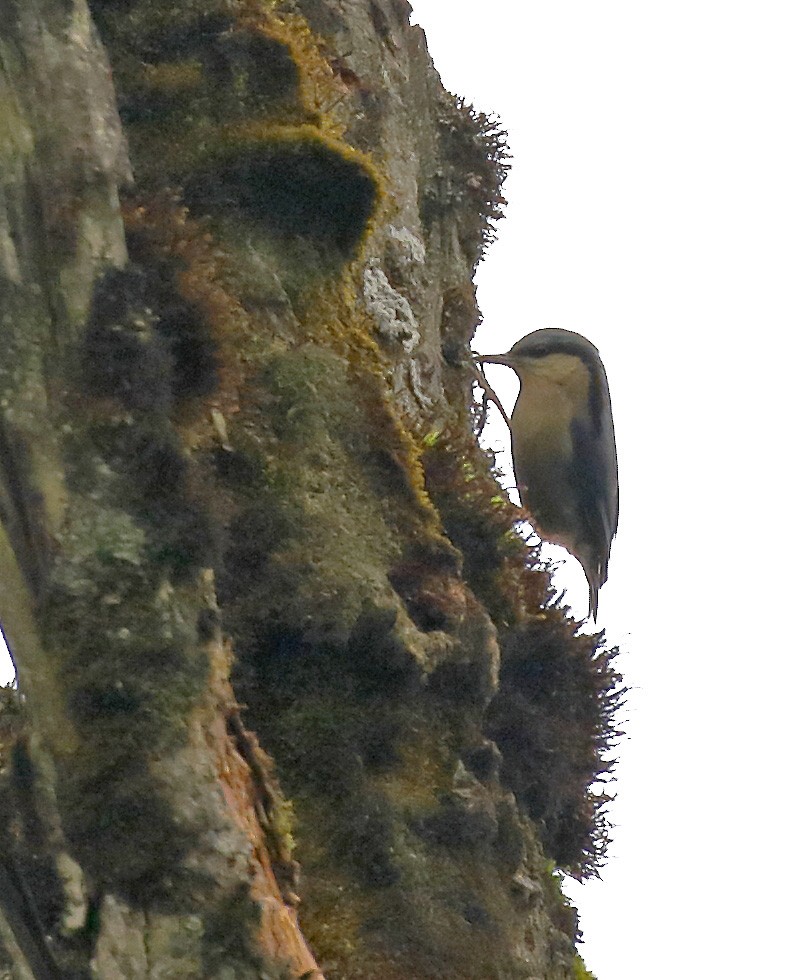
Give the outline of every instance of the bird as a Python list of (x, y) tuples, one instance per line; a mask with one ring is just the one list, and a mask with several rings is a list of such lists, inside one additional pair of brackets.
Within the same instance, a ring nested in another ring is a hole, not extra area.
[(607, 375), (597, 348), (583, 335), (561, 328), (541, 328), (522, 337), (506, 354), (474, 356), (477, 362), (503, 365), (515, 371), (521, 386), (509, 423), (515, 480), (523, 504), (540, 538), (563, 546), (581, 563), (589, 588), (589, 612), (596, 623), (599, 588), (606, 582), (612, 540), (617, 531), (619, 494), (616, 444)]

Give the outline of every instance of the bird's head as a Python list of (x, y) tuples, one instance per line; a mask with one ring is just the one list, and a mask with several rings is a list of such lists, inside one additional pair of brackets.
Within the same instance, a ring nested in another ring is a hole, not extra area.
[(558, 328), (543, 328), (526, 335), (520, 340), (506, 353), (493, 355), (476, 355), (477, 362), (503, 365), (513, 369), (520, 376), (528, 371), (549, 372), (558, 373), (569, 368), (570, 363), (582, 362), (588, 366), (600, 363), (599, 353), (596, 347), (583, 336), (572, 331)]

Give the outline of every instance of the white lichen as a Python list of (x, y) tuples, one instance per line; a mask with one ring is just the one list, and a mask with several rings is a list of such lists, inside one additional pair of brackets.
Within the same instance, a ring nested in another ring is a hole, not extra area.
[(373, 259), (364, 271), (363, 296), (366, 308), (373, 319), (379, 332), (386, 340), (399, 342), (406, 353), (410, 353), (420, 344), (420, 334), (415, 316), (408, 300), (391, 286), (385, 274), (379, 266), (378, 260)]
[(391, 224), (388, 228), (388, 247), (394, 248), (399, 262), (403, 264), (414, 265), (421, 265), (425, 263), (426, 253), (424, 243), (406, 227), (396, 227)]

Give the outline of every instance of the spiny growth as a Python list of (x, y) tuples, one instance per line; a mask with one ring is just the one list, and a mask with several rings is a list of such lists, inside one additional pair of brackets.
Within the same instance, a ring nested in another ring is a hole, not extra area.
[(463, 554), (465, 579), (489, 611), (498, 630), (502, 657), (498, 691), (486, 711), (484, 729), (502, 751), (501, 779), (514, 791), (521, 809), (542, 825), (544, 847), (560, 867), (580, 878), (595, 875), (604, 858), (609, 841), (606, 808), (610, 796), (591, 787), (607, 781), (614, 765), (608, 755), (619, 735), (616, 718), (626, 692), (612, 663), (619, 651), (606, 648), (601, 636), (578, 634), (576, 624), (563, 614), (537, 547), (529, 546), (515, 528), (522, 515), (501, 493), (486, 456), (469, 436), (449, 429), (426, 438), (423, 456), (427, 489), (439, 508), (448, 536)]
[(521, 513), (503, 493), (496, 479), (488, 454), (484, 453), (469, 434), (457, 428), (447, 428), (424, 437), (422, 460), (426, 478), (426, 489), (438, 508), (447, 535), (463, 555), (463, 576), (488, 610), (497, 625), (516, 623), (543, 609), (554, 598), (549, 577), (539, 558), (539, 547), (528, 544), (514, 528), (522, 519)]
[(487, 712), (485, 730), (502, 751), (502, 780), (512, 788), (521, 807), (542, 826), (543, 845), (559, 866), (578, 878), (595, 876), (603, 862), (610, 839), (605, 807), (611, 798), (604, 790), (592, 789), (607, 782), (615, 764), (608, 754), (620, 735), (615, 718), (627, 692), (612, 664), (619, 650), (605, 647), (602, 637), (578, 634), (575, 625), (560, 616), (545, 615), (526, 625), (500, 632), (502, 655), (499, 689)]
[(508, 172), (510, 155), (507, 143), (507, 135), (497, 117), (478, 111), (461, 97), (445, 96), (439, 104), (439, 130), (443, 155), (450, 167), (432, 177), (424, 187), (419, 205), (424, 225), (429, 228), (445, 213), (457, 217), (461, 245), (475, 267), (488, 247), (495, 239), (495, 226), (502, 217), (506, 201), (501, 191)]

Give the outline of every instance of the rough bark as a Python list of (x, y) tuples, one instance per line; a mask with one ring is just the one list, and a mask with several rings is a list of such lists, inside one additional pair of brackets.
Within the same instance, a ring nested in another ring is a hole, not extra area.
[(574, 913), (561, 895), (553, 864), (580, 874), (593, 870), (604, 843), (601, 804), (587, 789), (604, 769), (618, 687), (609, 652), (563, 617), (531, 549), (511, 529), (518, 514), (500, 495), (474, 434), (468, 342), (479, 318), (471, 278), (500, 207), (506, 153), (496, 124), (444, 92), (406, 0), (267, 2), (260, 0), (94, 0), (0, 0), (0, 518), (0, 618), (14, 657), (22, 696), (6, 691), (0, 704), (0, 967), (13, 976), (171, 977), (512, 978), (563, 980), (580, 974)]

